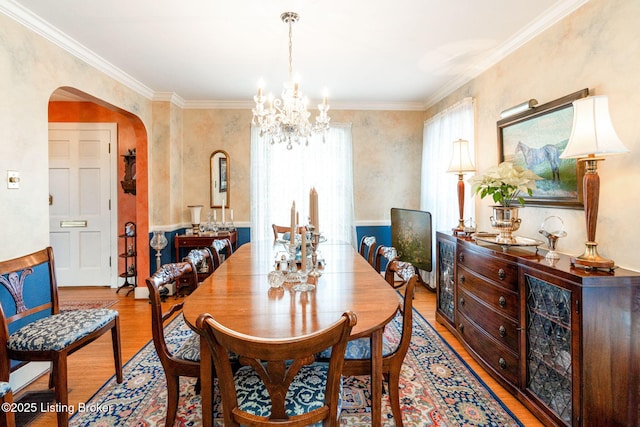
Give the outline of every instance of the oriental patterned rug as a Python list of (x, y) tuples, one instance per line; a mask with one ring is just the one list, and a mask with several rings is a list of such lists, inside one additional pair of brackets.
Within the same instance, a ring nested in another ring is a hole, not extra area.
[[(404, 425), (409, 427), (444, 426), (523, 426), (518, 420), (488, 388), (418, 312), (414, 310), (414, 325), (412, 342), (403, 367), (400, 383)], [(164, 425), (166, 405), (166, 391), (164, 373), (151, 341), (124, 366), (124, 382), (118, 385), (113, 377), (88, 401), (82, 412), (77, 412), (70, 418), (70, 426), (153, 426)], [(371, 425), (368, 377), (345, 378), (344, 402), (341, 418), (341, 425), (357, 427)], [(201, 426), (201, 400), (194, 390), (195, 379), (182, 378), (181, 383), (181, 394), (175, 426)], [(383, 427), (395, 426), (386, 392), (383, 396)], [(178, 327), (175, 321), (170, 324), (169, 341), (174, 340), (187, 331)], [(216, 411), (216, 426), (223, 425)], [(221, 407), (216, 401), (215, 411)], [(398, 337), (400, 331), (394, 331)]]
[(118, 300), (62, 300), (62, 298), (59, 302), (59, 311), (65, 311), (83, 309), (90, 309), (107, 308), (112, 306), (119, 302)]

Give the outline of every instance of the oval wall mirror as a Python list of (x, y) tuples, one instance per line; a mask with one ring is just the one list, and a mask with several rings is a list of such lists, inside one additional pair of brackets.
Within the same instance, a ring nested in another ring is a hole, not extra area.
[(215, 150), (210, 157), (210, 173), (211, 203), (211, 208), (221, 208), (224, 204), (224, 208), (228, 208), (230, 203), (230, 184), (229, 180), (230, 174), (230, 160), (228, 154), (222, 150)]

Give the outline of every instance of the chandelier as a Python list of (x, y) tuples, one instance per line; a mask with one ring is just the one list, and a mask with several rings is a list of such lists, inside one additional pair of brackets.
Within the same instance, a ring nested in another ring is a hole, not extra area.
[(330, 120), (327, 113), (329, 109), (326, 91), (323, 96), (323, 102), (318, 105), (319, 114), (315, 119), (315, 123), (311, 124), (309, 120), (310, 114), (307, 110), (308, 99), (302, 95), (298, 81), (293, 79), (292, 74), (292, 24), (299, 20), (299, 15), (294, 12), (286, 12), (281, 15), (281, 20), (289, 26), (289, 80), (284, 84), (281, 99), (275, 98), (271, 95), (267, 97), (263, 96), (262, 82), (258, 84), (258, 95), (254, 96), (255, 106), (252, 110), (253, 114), (252, 124), (260, 127), (260, 137), (269, 136), (271, 144), (286, 142), (288, 149), (292, 149), (294, 142), (300, 145), (303, 141), (307, 146), (310, 135), (322, 133), (324, 143)]

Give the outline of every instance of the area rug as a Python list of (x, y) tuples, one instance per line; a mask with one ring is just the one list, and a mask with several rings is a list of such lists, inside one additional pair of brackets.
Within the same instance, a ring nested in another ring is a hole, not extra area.
[[(418, 312), (414, 310), (414, 327), (411, 345), (404, 364), (400, 381), (401, 395), (401, 407), (405, 426), (523, 426), (518, 420), (488, 388)], [(124, 382), (118, 385), (113, 377), (88, 401), (82, 412), (78, 411), (70, 418), (70, 426), (152, 426), (163, 425), (166, 412), (166, 391), (164, 373), (151, 341), (124, 366)], [(368, 377), (346, 377), (343, 397), (344, 403), (340, 425), (356, 427), (371, 425)], [(195, 379), (182, 378), (180, 398), (175, 426), (201, 426), (201, 400), (194, 390)], [(383, 427), (395, 426), (386, 392), (383, 396)], [(173, 321), (169, 326), (168, 339), (170, 343), (188, 331), (186, 326), (179, 327), (179, 322)], [(219, 401), (214, 404), (215, 426), (223, 426), (222, 421), (218, 415)], [(393, 330), (399, 340), (400, 332)]]
[(81, 309), (88, 309), (107, 308), (112, 306), (119, 302), (118, 300), (59, 300), (59, 311), (65, 311)]

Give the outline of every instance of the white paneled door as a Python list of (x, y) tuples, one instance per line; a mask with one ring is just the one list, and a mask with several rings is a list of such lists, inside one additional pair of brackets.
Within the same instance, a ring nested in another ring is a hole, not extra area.
[(115, 215), (115, 199), (112, 195), (112, 187), (115, 182), (115, 163), (111, 151), (117, 152), (117, 125), (113, 123), (49, 123), (50, 241), (54, 251), (57, 282), (59, 286), (114, 286), (116, 281), (117, 260), (110, 261), (116, 246)]

